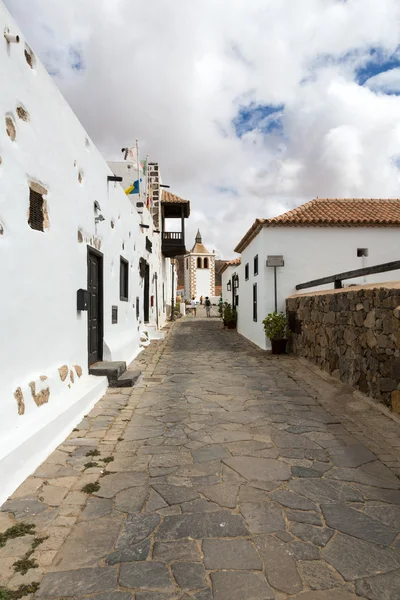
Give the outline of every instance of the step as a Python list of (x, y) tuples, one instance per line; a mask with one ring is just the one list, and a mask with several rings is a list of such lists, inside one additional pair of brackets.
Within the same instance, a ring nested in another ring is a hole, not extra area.
[(133, 371), (126, 371), (117, 379), (109, 382), (110, 387), (133, 387), (136, 383), (142, 374), (140, 370), (135, 370)]
[(97, 376), (107, 376), (109, 383), (118, 379), (126, 370), (126, 363), (123, 361), (100, 361), (90, 366), (89, 370), (89, 374)]

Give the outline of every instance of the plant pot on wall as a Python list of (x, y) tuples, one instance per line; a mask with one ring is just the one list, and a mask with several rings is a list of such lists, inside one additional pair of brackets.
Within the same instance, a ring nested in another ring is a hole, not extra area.
[(278, 355), (281, 354), (285, 354), (286, 352), (287, 341), (286, 339), (282, 339), (280, 340), (271, 340), (272, 354)]

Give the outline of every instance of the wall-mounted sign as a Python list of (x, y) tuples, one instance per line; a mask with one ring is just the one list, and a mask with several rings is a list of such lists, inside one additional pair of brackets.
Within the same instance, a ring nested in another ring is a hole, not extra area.
[(266, 266), (269, 267), (283, 267), (284, 265), (284, 260), (283, 255), (271, 255), (267, 256)]

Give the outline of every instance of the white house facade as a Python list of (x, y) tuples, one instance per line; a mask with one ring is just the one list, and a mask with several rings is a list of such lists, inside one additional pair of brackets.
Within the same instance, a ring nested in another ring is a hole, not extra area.
[(236, 283), (239, 282), (239, 287), (242, 278), (241, 269), (241, 262), (240, 258), (236, 258), (225, 263), (220, 270), (222, 291), (222, 301), (230, 304), (237, 309), (238, 308), (239, 288)]
[[(340, 273), (399, 260), (400, 250), (400, 200), (354, 199), (316, 199), (292, 211), (271, 219), (257, 219), (253, 225), (235, 249), (241, 256), (238, 295), (239, 295), (237, 328), (240, 333), (263, 349), (270, 348), (269, 340), (265, 337), (262, 321), (267, 314), (275, 310), (275, 289), (276, 293), (276, 307), (278, 312), (285, 310), (285, 299), (296, 292), (296, 285)], [(400, 279), (400, 270), (387, 273), (381, 273), (343, 282), (345, 286), (362, 283), (381, 282)], [(276, 266), (276, 289), (273, 267), (267, 265), (268, 256), (272, 262), (283, 260), (284, 266)], [(223, 295), (230, 274), (226, 271), (223, 276)], [(308, 291), (315, 289), (320, 291), (323, 287), (310, 287)]]
[[(163, 327), (177, 280), (171, 252), (164, 248), (161, 213), (170, 205), (159, 202), (157, 218), (146, 208), (139, 214), (131, 196), (127, 196), (111, 171), (2, 4), (0, 4), (0, 28), (20, 37), (18, 43), (10, 43), (0, 36), (0, 78), (3, 83), (0, 102), (2, 126), (0, 132), (0, 275), (2, 287), (0, 298), (1, 363), (0, 394), (1, 419), (0, 428), (0, 504), (70, 432), (73, 427), (103, 394), (107, 386), (107, 378), (89, 375), (89, 366), (99, 361), (130, 361), (140, 352), (140, 338), (144, 331)], [(177, 253), (186, 252), (182, 244)]]
[(184, 256), (184, 296), (187, 301), (194, 297), (198, 300), (203, 297), (215, 298), (215, 253), (210, 253), (205, 247), (202, 242), (203, 241), (199, 230), (195, 239), (195, 243), (191, 251)]

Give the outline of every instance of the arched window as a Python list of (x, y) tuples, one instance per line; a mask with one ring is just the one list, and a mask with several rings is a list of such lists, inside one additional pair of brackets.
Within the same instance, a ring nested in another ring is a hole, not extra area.
[(202, 259), (203, 258), (199, 257), (197, 259), (197, 268), (200, 268), (201, 270), (202, 266)]
[(209, 260), (208, 258), (204, 258), (204, 268), (207, 269), (209, 268)]

